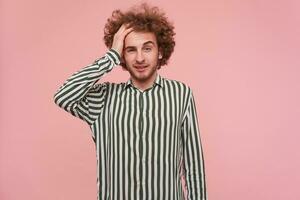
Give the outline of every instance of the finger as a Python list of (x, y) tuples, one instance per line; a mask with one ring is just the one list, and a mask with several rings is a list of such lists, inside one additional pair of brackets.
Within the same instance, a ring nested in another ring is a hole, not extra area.
[(125, 30), (129, 29), (133, 27), (132, 23), (129, 22), (123, 25), (125, 25)]
[(133, 31), (134, 30), (133, 27), (129, 27), (131, 28), (127, 28), (124, 32), (123, 31), (124, 35), (126, 35)]
[(123, 26), (124, 24), (125, 28), (129, 28), (131, 24), (132, 23), (124, 23)]
[(125, 24), (122, 24), (119, 29), (118, 32), (120, 33), (125, 32), (123, 31), (127, 29), (126, 28)]

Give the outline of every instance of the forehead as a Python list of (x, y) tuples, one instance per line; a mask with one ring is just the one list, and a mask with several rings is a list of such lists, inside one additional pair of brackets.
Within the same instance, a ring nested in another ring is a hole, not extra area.
[(132, 31), (126, 36), (125, 41), (125, 47), (130, 46), (137, 46), (135, 47), (143, 46), (145, 43), (150, 41), (154, 43), (155, 46), (157, 46), (157, 43), (155, 34), (151, 32), (140, 32)]

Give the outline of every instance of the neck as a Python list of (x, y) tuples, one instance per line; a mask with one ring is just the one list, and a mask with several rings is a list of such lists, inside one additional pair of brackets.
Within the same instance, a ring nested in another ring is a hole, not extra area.
[(153, 76), (148, 80), (142, 81), (138, 81), (132, 78), (132, 84), (137, 88), (142, 91), (146, 90), (147, 89), (152, 87), (155, 81), (158, 74), (156, 72), (154, 76)]

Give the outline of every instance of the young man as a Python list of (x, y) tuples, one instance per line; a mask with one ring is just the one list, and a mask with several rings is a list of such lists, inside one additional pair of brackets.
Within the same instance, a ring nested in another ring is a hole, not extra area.
[[(183, 83), (161, 77), (157, 72), (159, 68), (167, 63), (173, 51), (175, 45), (174, 38), (174, 28), (161, 11), (157, 7), (152, 8), (143, 3), (141, 6), (123, 13), (119, 10), (115, 11), (106, 24), (104, 40), (109, 49), (105, 55), (72, 75), (58, 90), (54, 96), (55, 103), (66, 111), (83, 120), (90, 126), (96, 147), (97, 159), (97, 173), (98, 199), (119, 199), (138, 200), (142, 199), (183, 200), (184, 195), (183, 189), (187, 189), (187, 199), (207, 200), (206, 191), (204, 161), (198, 126), (196, 110), (193, 95), (191, 89)], [(95, 83), (104, 75), (120, 64), (130, 73), (130, 79), (125, 83)], [(183, 186), (181, 182), (181, 174), (185, 178), (187, 187)]]

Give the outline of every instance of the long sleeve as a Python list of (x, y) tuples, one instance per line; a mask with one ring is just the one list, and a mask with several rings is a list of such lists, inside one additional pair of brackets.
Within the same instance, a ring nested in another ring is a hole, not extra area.
[(207, 200), (206, 188), (205, 173), (203, 151), (201, 143), (199, 128), (198, 124), (197, 113), (193, 95), (191, 89), (187, 107), (186, 112), (182, 126), (183, 150), (184, 172), (187, 188), (187, 200)]
[(85, 121), (90, 125), (95, 121), (101, 112), (102, 108), (104, 104), (107, 91), (107, 84), (105, 83), (96, 84), (97, 81), (106, 73), (112, 70), (114, 66), (120, 64), (120, 57), (118, 53), (114, 50), (110, 49), (104, 56), (94, 61), (94, 63), (85, 67), (80, 70), (76, 72), (64, 82), (62, 86), (58, 89), (54, 95), (54, 102), (60, 107), (74, 116), (79, 118)]

